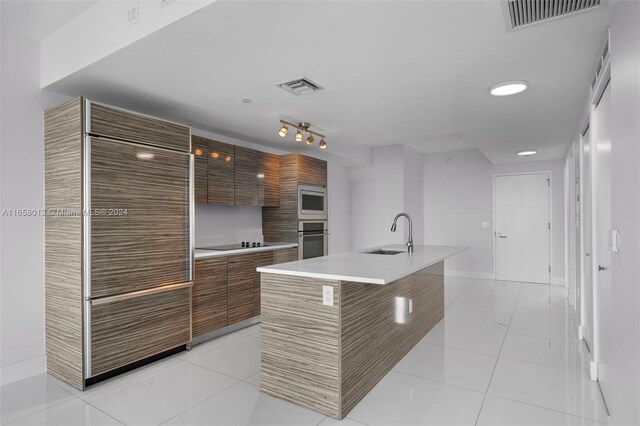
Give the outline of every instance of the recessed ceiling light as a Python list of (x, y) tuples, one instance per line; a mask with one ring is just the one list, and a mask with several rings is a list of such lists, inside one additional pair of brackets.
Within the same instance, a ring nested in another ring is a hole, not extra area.
[(519, 151), (517, 154), (520, 156), (524, 156), (524, 157), (533, 155), (537, 154), (537, 151), (535, 150), (522, 150), (524, 151)]
[(507, 96), (517, 94), (525, 91), (528, 87), (528, 83), (523, 80), (514, 80), (512, 81), (507, 81), (499, 83), (491, 87), (490, 90), (491, 95), (496, 96)]

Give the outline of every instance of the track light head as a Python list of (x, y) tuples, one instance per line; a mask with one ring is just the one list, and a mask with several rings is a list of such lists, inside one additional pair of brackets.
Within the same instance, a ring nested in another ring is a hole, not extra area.
[(299, 129), (298, 129), (295, 135), (295, 141), (297, 142), (301, 142), (303, 138), (302, 131)]
[(324, 150), (325, 148), (326, 150), (327, 145), (324, 139), (321, 139), (320, 143), (319, 141), (319, 148)]
[(308, 138), (306, 140), (306, 144), (308, 145), (312, 145), (314, 141), (314, 139), (312, 135), (310, 134)]
[(279, 131), (279, 135), (284, 138), (288, 133), (288, 127), (286, 125), (282, 125), (282, 126)]

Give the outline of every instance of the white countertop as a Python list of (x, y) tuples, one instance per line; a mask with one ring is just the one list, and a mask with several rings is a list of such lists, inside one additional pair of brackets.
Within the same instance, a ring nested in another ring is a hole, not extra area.
[(384, 285), (423, 269), (461, 252), (469, 248), (460, 246), (437, 246), (415, 245), (413, 254), (407, 254), (405, 245), (388, 245), (381, 248), (388, 250), (404, 251), (402, 253), (393, 255), (371, 254), (363, 253), (380, 247), (354, 252), (344, 253), (256, 268), (258, 272), (333, 280), (349, 281)]
[(214, 250), (194, 249), (194, 255), (195, 259), (205, 258), (237, 255), (251, 253), (270, 251), (298, 247), (298, 243), (276, 243), (264, 242), (269, 246), (252, 247), (230, 250)]

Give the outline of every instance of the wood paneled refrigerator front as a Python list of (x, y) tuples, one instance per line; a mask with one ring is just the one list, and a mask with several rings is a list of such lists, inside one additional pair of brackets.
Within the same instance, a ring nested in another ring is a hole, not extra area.
[[(190, 153), (190, 129), (184, 126), (94, 103), (80, 98), (45, 112), (45, 188), (47, 209), (51, 206), (84, 210), (78, 220), (65, 220), (54, 216), (46, 219), (45, 267), (48, 371), (77, 388), (83, 388), (86, 380), (191, 342), (192, 241), (191, 236), (191, 178), (193, 163)], [(82, 274), (64, 276), (65, 262), (81, 265)], [(75, 197), (64, 201), (62, 187)], [(62, 139), (67, 143), (66, 152), (58, 148)], [(74, 173), (74, 179), (63, 179), (65, 173)], [(73, 238), (74, 244), (69, 246), (69, 237)]]

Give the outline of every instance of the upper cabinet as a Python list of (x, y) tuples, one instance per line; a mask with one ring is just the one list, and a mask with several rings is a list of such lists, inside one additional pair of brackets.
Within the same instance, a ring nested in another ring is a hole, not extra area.
[(197, 203), (208, 203), (208, 144), (206, 140), (197, 136), (192, 136), (192, 152), (194, 155), (194, 179), (195, 201)]
[(258, 152), (258, 205), (269, 207), (278, 207), (280, 204), (280, 156), (275, 154), (270, 154), (262, 152)]
[(192, 136), (192, 152), (194, 156), (194, 180), (195, 202), (205, 204), (228, 205), (261, 206), (277, 207), (280, 203), (280, 155), (270, 154), (244, 147), (236, 146), (196, 136)]
[(235, 147), (232, 145), (215, 141), (208, 141), (208, 203), (222, 205), (235, 205)]
[(296, 155), (297, 163), (297, 177), (298, 183), (312, 185), (316, 185), (326, 187), (327, 185), (327, 162), (319, 159), (298, 154)]
[(112, 107), (91, 102), (88, 113), (88, 133), (104, 136), (127, 141), (134, 141), (138, 143), (187, 152), (190, 152), (191, 129), (187, 126), (162, 120), (152, 117)]
[(258, 152), (253, 149), (237, 146), (235, 148), (235, 205), (258, 206)]

